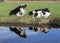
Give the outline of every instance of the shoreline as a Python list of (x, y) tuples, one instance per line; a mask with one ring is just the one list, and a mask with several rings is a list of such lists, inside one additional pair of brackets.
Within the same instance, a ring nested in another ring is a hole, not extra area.
[[(27, 21), (24, 19), (24, 20), (21, 19), (18, 19), (16, 20), (15, 18), (14, 20), (9, 20), (7, 21), (7, 19), (4, 19), (5, 21), (0, 21), (0, 26), (21, 26), (21, 27), (57, 27), (57, 28), (60, 27), (60, 19), (57, 18), (55, 19), (55, 18), (54, 19), (40, 19), (38, 18), (38, 19), (29, 19), (29, 20), (27, 19)], [(15, 22), (14, 21), (15, 20)], [(25, 20), (25, 21), (24, 20)]]

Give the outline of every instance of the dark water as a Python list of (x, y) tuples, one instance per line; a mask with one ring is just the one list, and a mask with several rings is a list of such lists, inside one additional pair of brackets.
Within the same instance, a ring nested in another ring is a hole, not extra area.
[(9, 27), (4, 27), (0, 26), (0, 43), (60, 43), (60, 28), (52, 28), (48, 29), (48, 32), (47, 29), (45, 33), (45, 31), (37, 31), (37, 32), (33, 30), (29, 29), (29, 27), (20, 27), (25, 30), (26, 34), (26, 38), (23, 38), (18, 35), (10, 30)]

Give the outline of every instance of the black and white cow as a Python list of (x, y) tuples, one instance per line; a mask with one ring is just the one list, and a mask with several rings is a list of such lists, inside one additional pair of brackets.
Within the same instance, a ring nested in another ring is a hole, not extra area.
[(25, 9), (27, 5), (25, 4), (21, 4), (21, 5), (14, 9), (10, 11), (9, 15), (14, 15), (21, 16), (25, 15), (26, 11)]
[(48, 8), (43, 8), (45, 9), (40, 9), (34, 10), (29, 12), (29, 15), (33, 15), (33, 18), (37, 17), (40, 18), (41, 17), (48, 18), (51, 14)]

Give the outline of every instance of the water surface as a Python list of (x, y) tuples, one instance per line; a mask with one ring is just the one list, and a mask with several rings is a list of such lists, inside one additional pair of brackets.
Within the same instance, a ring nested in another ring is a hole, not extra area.
[(36, 32), (31, 30), (30, 31), (28, 27), (22, 27), (26, 32), (26, 36), (28, 37), (24, 38), (23, 38), (18, 35), (15, 33), (11, 31), (10, 31), (9, 27), (6, 27), (0, 26), (0, 43), (60, 43), (60, 28), (51, 28), (47, 33), (41, 32)]

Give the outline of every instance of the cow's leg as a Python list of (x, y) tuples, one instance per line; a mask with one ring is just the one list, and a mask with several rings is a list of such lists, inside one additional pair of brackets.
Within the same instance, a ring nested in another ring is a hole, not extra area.
[(20, 13), (22, 12), (19, 12), (15, 15), (20, 16), (21, 16)]
[(35, 18), (34, 15), (36, 14), (33, 14), (33, 18)]
[(33, 11), (32, 10), (33, 15), (33, 19), (35, 17), (35, 13), (37, 12)]

